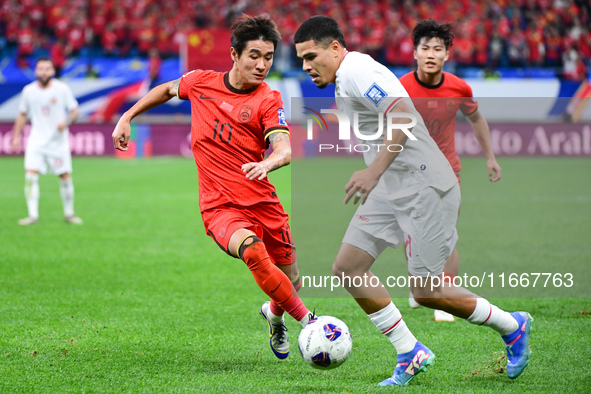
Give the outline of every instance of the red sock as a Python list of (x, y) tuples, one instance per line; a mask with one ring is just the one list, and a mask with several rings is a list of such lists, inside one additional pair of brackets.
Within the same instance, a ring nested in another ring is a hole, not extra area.
[(285, 311), (298, 321), (302, 320), (306, 316), (309, 311), (298, 296), (288, 277), (277, 267), (273, 265), (264, 245), (258, 237), (252, 237), (253, 241), (244, 248), (241, 256), (253, 275), (255, 280), (259, 286), (281, 309)]
[(273, 315), (277, 316), (281, 316), (284, 314), (284, 310), (273, 300), (271, 298), (270, 305), (270, 310)]
[[(284, 314), (284, 310), (273, 300), (271, 298), (270, 307), (270, 311), (276, 316), (281, 316)], [(296, 292), (299, 292), (302, 286), (299, 273), (298, 274), (291, 282)]]

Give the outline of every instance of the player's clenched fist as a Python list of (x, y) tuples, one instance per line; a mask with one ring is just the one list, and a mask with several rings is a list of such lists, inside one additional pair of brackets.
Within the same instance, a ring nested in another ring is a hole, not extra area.
[(117, 124), (113, 133), (112, 134), (113, 143), (115, 149), (122, 151), (127, 151), (131, 131), (130, 127), (130, 123), (122, 118), (121, 118)]

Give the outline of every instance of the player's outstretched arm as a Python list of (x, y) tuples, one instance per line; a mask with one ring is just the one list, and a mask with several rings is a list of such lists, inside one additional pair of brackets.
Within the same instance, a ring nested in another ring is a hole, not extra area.
[(18, 149), (20, 142), (20, 136), (25, 125), (27, 120), (27, 116), (26, 113), (21, 112), (17, 117), (15, 122), (12, 139), (12, 148), (15, 153)]
[(501, 167), (497, 162), (492, 147), (489, 128), (487, 121), (477, 109), (475, 112), (468, 117), (473, 129), (475, 135), (484, 153), (487, 160), (487, 168), (490, 182), (497, 182), (501, 177)]
[[(367, 199), (369, 194), (377, 184), (381, 176), (391, 164), (399, 154), (397, 149), (391, 151), (385, 147), (390, 145), (404, 145), (409, 137), (403, 131), (392, 133), (392, 139), (388, 139), (386, 134), (384, 138), (385, 148), (381, 149), (372, 164), (368, 168), (354, 172), (345, 188), (346, 196), (343, 204), (347, 204), (350, 199), (355, 196), (353, 203), (355, 204), (361, 199), (363, 205)], [(392, 112), (414, 114), (405, 101), (401, 101), (393, 107)], [(397, 124), (403, 124), (408, 123), (408, 117), (392, 118), (392, 123)]]
[(128, 147), (128, 143), (130, 136), (130, 122), (138, 115), (160, 105), (165, 103), (177, 95), (180, 82), (180, 78), (176, 80), (168, 82), (155, 87), (142, 98), (131, 108), (126, 112), (122, 116), (118, 122), (112, 135), (114, 147), (119, 150), (126, 151)]
[(255, 162), (243, 164), (242, 170), (250, 180), (256, 179), (261, 180), (265, 178), (269, 172), (290, 164), (291, 160), (291, 147), (288, 133), (278, 132), (269, 135), (268, 139), (273, 149), (272, 154), (266, 159), (258, 163)]

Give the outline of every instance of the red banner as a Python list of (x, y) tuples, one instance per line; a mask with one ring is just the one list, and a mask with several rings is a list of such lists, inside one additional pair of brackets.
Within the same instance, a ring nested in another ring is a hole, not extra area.
[(219, 71), (229, 71), (232, 67), (233, 62), (230, 56), (230, 31), (219, 29), (201, 29), (192, 31), (186, 35), (181, 53), (183, 58), (184, 72), (196, 69), (212, 70)]

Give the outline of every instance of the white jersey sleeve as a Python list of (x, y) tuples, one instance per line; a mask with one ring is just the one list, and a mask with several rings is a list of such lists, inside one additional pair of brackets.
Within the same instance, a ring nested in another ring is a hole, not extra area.
[(412, 129), (415, 140), (408, 139), (404, 144), (403, 148), (387, 170), (381, 177), (378, 185), (371, 193), (378, 193), (389, 199), (408, 196), (425, 187), (430, 186), (442, 191), (451, 189), (457, 180), (447, 160), (429, 134), (422, 119), (415, 109), (404, 87), (391, 71), (367, 55), (357, 52), (348, 52), (336, 73), (335, 92), (337, 107), (340, 111), (344, 111), (350, 120), (354, 131), (361, 142), (365, 145), (363, 152), (365, 162), (369, 167), (379, 154), (387, 124), (380, 118), (392, 110), (399, 101), (404, 100), (417, 118), (417, 123)]
[[(356, 52), (351, 52), (346, 55), (352, 58), (349, 62), (343, 63), (345, 66), (339, 76), (342, 81), (342, 85), (345, 90), (348, 97), (355, 97), (370, 111), (374, 113), (382, 113), (387, 114), (401, 98), (409, 97), (406, 91), (395, 75), (387, 68), (374, 60), (370, 56)], [(353, 68), (356, 70), (363, 69), (364, 73), (354, 72), (348, 72), (347, 68)]]
[(64, 84), (63, 87), (64, 88), (65, 100), (66, 107), (68, 111), (71, 111), (78, 107), (78, 103), (73, 94), (72, 91), (68, 85)]
[(23, 90), (21, 94), (19, 106), (19, 112), (25, 114), (29, 115), (29, 100), (28, 98), (30, 90), (27, 85)]

